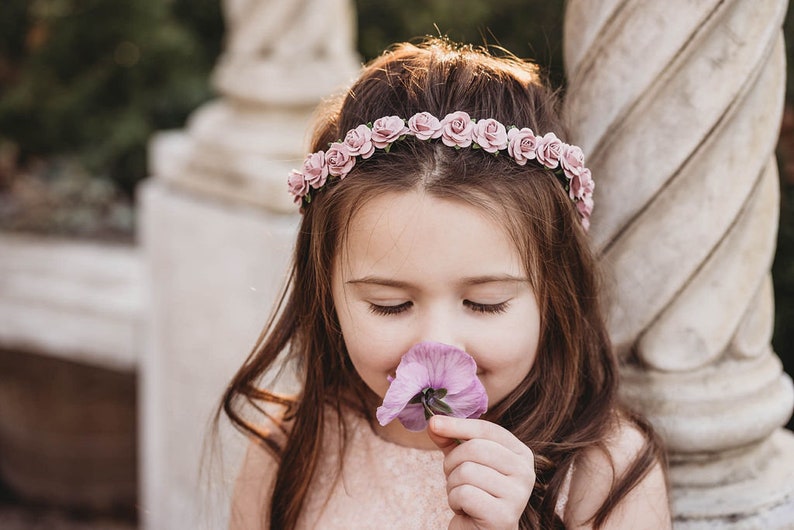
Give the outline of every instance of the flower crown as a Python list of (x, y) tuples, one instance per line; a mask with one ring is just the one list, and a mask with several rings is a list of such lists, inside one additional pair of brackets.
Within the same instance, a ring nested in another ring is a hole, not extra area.
[(466, 148), (481, 149), (496, 156), (505, 151), (518, 164), (524, 166), (529, 161), (553, 171), (575, 204), (585, 229), (589, 228), (589, 218), (593, 208), (593, 192), (595, 185), (590, 170), (585, 167), (583, 151), (577, 146), (564, 143), (552, 132), (537, 137), (531, 129), (506, 126), (494, 119), (472, 119), (465, 111), (455, 111), (440, 120), (427, 112), (419, 112), (406, 121), (398, 116), (387, 116), (349, 130), (343, 139), (331, 144), (327, 150), (309, 154), (305, 159), (301, 170), (293, 169), (288, 179), (288, 186), (295, 202), (305, 206), (311, 202), (313, 192), (322, 188), (330, 178), (344, 179), (354, 167), (358, 158), (369, 159), (378, 149), (388, 153), (392, 144), (411, 136), (424, 141), (440, 138), (444, 144), (455, 149)]

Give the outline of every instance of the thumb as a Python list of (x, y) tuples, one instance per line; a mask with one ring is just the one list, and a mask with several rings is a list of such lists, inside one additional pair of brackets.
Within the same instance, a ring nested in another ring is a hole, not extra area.
[(446, 437), (439, 434), (439, 425), (446, 419), (442, 416), (435, 415), (430, 418), (429, 417), (427, 431), (429, 437), (434, 444), (446, 454), (447, 454), (460, 444), (458, 440)]

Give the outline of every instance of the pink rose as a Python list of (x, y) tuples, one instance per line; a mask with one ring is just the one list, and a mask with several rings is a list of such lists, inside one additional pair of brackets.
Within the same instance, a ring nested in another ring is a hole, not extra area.
[(574, 176), (570, 181), (569, 196), (574, 200), (578, 199), (580, 200), (586, 197), (591, 197), (595, 186), (590, 170), (586, 168), (582, 168), (579, 175)]
[(322, 151), (318, 151), (307, 156), (303, 165), (303, 175), (308, 184), (309, 184), (316, 189), (321, 187), (325, 184), (328, 174), (328, 167), (325, 158), (325, 153)]
[(309, 185), (306, 181), (301, 171), (293, 169), (288, 178), (288, 185), (289, 191), (294, 197), (294, 202), (299, 203), (304, 196), (309, 192)]
[(472, 132), (472, 138), (477, 144), (487, 152), (494, 153), (507, 148), (507, 134), (505, 126), (494, 119), (482, 119), (476, 123)]
[(474, 125), (468, 113), (462, 111), (458, 111), (447, 115), (441, 122), (442, 128), (442, 142), (449, 147), (467, 147), (471, 145)]
[(584, 154), (580, 147), (564, 144), (563, 145), (562, 155), (560, 159), (560, 163), (566, 176), (571, 179), (575, 176), (579, 175), (584, 168)]
[(377, 119), (373, 124), (371, 140), (375, 147), (383, 149), (394, 142), (402, 135), (407, 134), (408, 130), (402, 118), (395, 116), (388, 116)]
[(595, 182), (592, 178), (592, 174), (590, 170), (586, 168), (583, 168), (579, 176), (583, 190), (584, 190), (582, 195), (584, 198), (591, 197), (594, 191), (595, 186)]
[(575, 176), (570, 179), (569, 186), (569, 197), (573, 200), (581, 199), (582, 192), (582, 188), (579, 176)]
[(560, 158), (562, 154), (562, 142), (554, 133), (550, 132), (538, 139), (536, 151), (536, 154), (538, 161), (548, 168), (553, 169), (558, 167)]
[(350, 155), (349, 151), (345, 144), (337, 142), (332, 144), (326, 152), (325, 158), (329, 174), (343, 178), (348, 174), (355, 164), (355, 157)]
[(411, 117), (408, 121), (408, 129), (415, 137), (421, 140), (427, 140), (433, 138), (438, 138), (442, 133), (441, 122), (434, 116), (427, 112), (420, 112)]
[(582, 219), (582, 223), (585, 229), (588, 230), (590, 225), (589, 218), (592, 212), (594, 204), (593, 200), (591, 196), (586, 196), (585, 198), (576, 202), (576, 206), (579, 213)]
[(534, 134), (532, 130), (528, 128), (513, 128), (507, 133), (508, 141), (508, 154), (520, 165), (526, 165), (527, 161), (536, 158), (536, 150), (538, 138)]
[(372, 142), (372, 132), (370, 128), (363, 124), (349, 131), (348, 131), (343, 141), (348, 150), (349, 156), (360, 156), (364, 159), (371, 157), (374, 152), (375, 148)]

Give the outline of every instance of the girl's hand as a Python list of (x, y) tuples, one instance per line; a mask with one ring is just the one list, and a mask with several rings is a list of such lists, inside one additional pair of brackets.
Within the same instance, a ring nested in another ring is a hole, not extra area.
[(428, 433), (431, 439), (445, 454), (444, 471), (447, 478), (448, 503), (455, 514), (449, 526), (450, 530), (469, 529), (504, 529), (515, 530), (528, 502), (535, 483), (534, 456), (531, 450), (507, 430), (496, 424), (484, 420), (456, 418), (436, 415), (429, 419)]

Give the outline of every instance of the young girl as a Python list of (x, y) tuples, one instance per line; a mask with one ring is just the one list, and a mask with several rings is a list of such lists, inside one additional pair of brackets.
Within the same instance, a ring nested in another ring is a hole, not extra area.
[[(595, 265), (586, 238), (594, 185), (580, 149), (566, 144), (553, 93), (543, 86), (533, 65), (432, 39), (421, 45), (400, 44), (367, 66), (353, 86), (320, 117), (304, 167), (289, 177), (289, 187), (303, 214), (287, 290), (277, 313), (225, 393), (223, 407), (233, 422), (253, 439), (236, 484), (230, 528), (484, 528), (596, 528), (657, 529), (670, 527), (663, 452), (647, 423), (623, 407), (617, 400), (617, 369), (598, 304)], [(410, 431), (398, 420), (382, 425), (374, 418), (404, 353), (426, 340), (456, 347), (472, 356), (490, 405), (482, 418), (432, 416), (425, 430)], [(259, 388), (263, 374), (283, 360), (282, 351), (295, 365), (303, 390), (290, 398)], [(261, 414), (250, 421), (242, 408), (251, 403)]]

